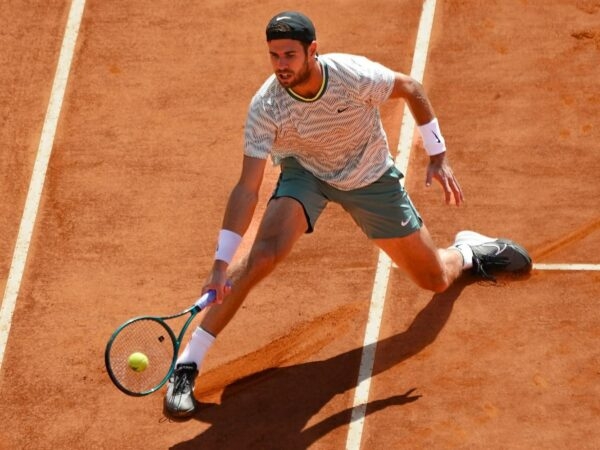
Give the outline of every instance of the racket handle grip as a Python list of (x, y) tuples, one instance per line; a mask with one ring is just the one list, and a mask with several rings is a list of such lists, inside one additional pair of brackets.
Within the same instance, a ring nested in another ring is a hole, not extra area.
[(204, 294), (197, 300), (195, 304), (200, 310), (203, 309), (212, 303), (216, 298), (216, 291), (214, 290), (210, 290)]

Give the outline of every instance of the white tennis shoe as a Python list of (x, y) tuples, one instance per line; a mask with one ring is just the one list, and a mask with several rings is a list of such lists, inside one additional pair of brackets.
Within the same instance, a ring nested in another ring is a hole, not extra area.
[(468, 245), (471, 249), (473, 253), (472, 268), (473, 273), (488, 279), (493, 279), (491, 272), (521, 272), (525, 273), (530, 271), (532, 267), (532, 260), (529, 254), (523, 247), (511, 240), (503, 238), (492, 238), (473, 231), (460, 231), (455, 238), (454, 247), (458, 247), (462, 245)]

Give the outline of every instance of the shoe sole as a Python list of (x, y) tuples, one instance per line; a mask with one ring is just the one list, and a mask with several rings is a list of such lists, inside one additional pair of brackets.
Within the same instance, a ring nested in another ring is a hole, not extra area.
[(182, 419), (191, 417), (195, 414), (197, 409), (197, 405), (194, 405), (194, 409), (188, 410), (174, 409), (169, 407), (169, 403), (165, 401), (164, 404), (164, 413), (169, 416), (173, 418)]
[(496, 240), (498, 238), (489, 237), (473, 231), (465, 230), (466, 231), (461, 231), (456, 234), (454, 242), (454, 245), (464, 244), (473, 246), (474, 245), (479, 245), (487, 242), (491, 242)]
[(170, 394), (171, 388), (172, 390), (172, 385), (169, 383), (164, 399), (163, 404), (163, 409), (165, 414), (173, 418), (183, 419), (188, 418), (192, 416), (196, 413), (198, 406), (197, 401), (193, 395), (193, 385), (192, 388), (192, 397), (191, 399), (192, 403), (192, 407), (189, 409), (185, 409), (181, 408), (182, 402), (174, 400)]

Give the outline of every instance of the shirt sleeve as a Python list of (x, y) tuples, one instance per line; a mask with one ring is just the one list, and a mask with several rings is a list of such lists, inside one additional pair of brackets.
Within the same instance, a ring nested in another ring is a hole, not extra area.
[(271, 151), (277, 132), (277, 127), (274, 118), (274, 109), (271, 98), (262, 96), (260, 92), (255, 95), (250, 104), (245, 126), (245, 134), (244, 153), (246, 156), (263, 159), (267, 159)]
[(366, 104), (373, 106), (379, 105), (389, 98), (393, 89), (395, 77), (395, 73), (390, 69), (377, 62), (372, 61), (365, 57), (355, 56), (349, 59), (348, 67), (354, 74), (357, 77), (358, 89), (357, 93), (358, 99)]

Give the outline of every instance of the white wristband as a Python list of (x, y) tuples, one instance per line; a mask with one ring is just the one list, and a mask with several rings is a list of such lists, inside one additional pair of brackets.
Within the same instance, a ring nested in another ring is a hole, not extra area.
[(234, 232), (225, 229), (221, 229), (219, 233), (218, 242), (216, 251), (215, 255), (215, 259), (224, 261), (229, 264), (233, 258), (234, 255), (238, 247), (242, 240), (242, 236), (241, 236)]
[(428, 123), (418, 127), (422, 137), (425, 149), (428, 155), (433, 156), (444, 152), (446, 149), (444, 137), (442, 136), (437, 118), (435, 118)]

